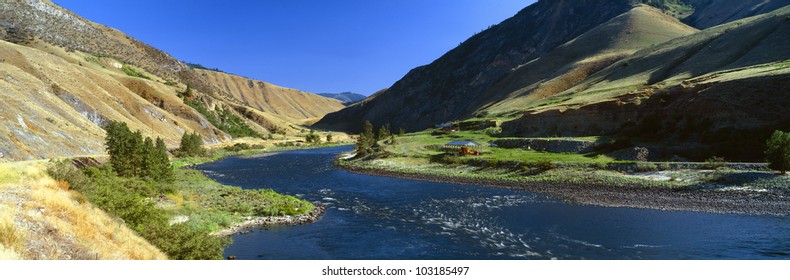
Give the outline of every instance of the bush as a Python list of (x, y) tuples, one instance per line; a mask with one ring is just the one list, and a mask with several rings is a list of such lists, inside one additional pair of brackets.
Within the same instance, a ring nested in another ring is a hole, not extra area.
[(547, 159), (543, 158), (545, 159), (540, 159), (535, 162), (534, 162), (533, 166), (538, 169), (544, 171), (546, 171), (551, 170), (556, 168), (556, 164), (554, 164), (551, 160)]
[(790, 169), (790, 133), (779, 131), (775, 131), (766, 143), (767, 149), (765, 152), (768, 163), (770, 168), (779, 171), (784, 174)]
[(659, 169), (658, 168), (655, 164), (649, 163), (638, 163), (636, 167), (636, 171), (639, 172), (651, 172), (656, 171)]
[(248, 150), (252, 148), (253, 147), (246, 143), (236, 143), (236, 144), (232, 146), (224, 147), (224, 150), (231, 152), (238, 152), (244, 150)]
[(52, 160), (51, 163), (47, 169), (47, 172), (54, 180), (66, 182), (73, 188), (78, 188), (87, 184), (91, 181), (86, 177), (83, 172), (71, 163), (71, 161), (65, 160)]
[(703, 168), (708, 169), (718, 169), (723, 168), (727, 166), (725, 159), (722, 157), (713, 156), (713, 157), (707, 159), (703, 165)]
[(500, 127), (489, 127), (485, 129), (484, 130), (483, 132), (487, 135), (492, 136), (496, 136), (501, 134), (502, 132), (502, 128)]

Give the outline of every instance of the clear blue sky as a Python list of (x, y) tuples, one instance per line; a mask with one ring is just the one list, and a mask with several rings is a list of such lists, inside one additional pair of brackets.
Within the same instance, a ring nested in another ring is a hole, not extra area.
[(351, 91), (367, 95), (390, 86), (413, 68), (430, 63), (477, 32), (512, 16), (535, 1), (531, 0), (266, 0), (255, 1), (157, 0), (119, 1), (95, 0), (52, 0), (56, 3), (88, 19), (120, 30), (140, 40), (169, 53), (178, 59), (292, 88), (313, 92), (336, 92)]

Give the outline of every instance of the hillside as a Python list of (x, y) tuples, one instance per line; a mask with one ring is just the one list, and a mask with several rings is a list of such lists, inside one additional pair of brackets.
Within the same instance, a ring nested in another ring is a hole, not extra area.
[(29, 161), (28, 162), (0, 163), (0, 260), (46, 260), (95, 259), (118, 260), (153, 259), (167, 259), (166, 255), (124, 225), (123, 222), (86, 202), (86, 198), (77, 192), (69, 190), (68, 183), (55, 181), (46, 174), (46, 161)]
[(195, 88), (208, 93), (216, 93), (214, 89), (194, 71), (185, 64), (166, 53), (137, 40), (115, 29), (91, 22), (47, 0), (15, 1), (0, 2), (0, 38), (16, 43), (22, 38), (35, 37), (49, 44), (65, 48), (70, 51), (74, 50), (96, 55), (112, 57), (123, 63), (142, 68), (168, 81), (180, 81), (191, 85)]
[(344, 103), (342, 104), (349, 105), (355, 103), (364, 99), (368, 97), (361, 94), (350, 92), (343, 92), (341, 93), (318, 93), (318, 95), (339, 100)]
[(0, 4), (0, 90), (5, 107), (0, 112), (0, 162), (104, 154), (104, 125), (108, 120), (125, 121), (132, 130), (140, 130), (145, 136), (162, 137), (169, 147), (176, 147), (184, 132), (198, 132), (206, 144), (218, 144), (249, 136), (264, 137), (275, 132), (295, 134), (303, 129), (301, 124), (313, 122), (327, 112), (342, 108), (341, 102), (267, 84), (274, 97), (253, 95), (249, 92), (229, 92), (209, 82), (207, 78), (166, 54), (111, 28), (88, 21), (48, 1), (7, 1)]
[(212, 85), (226, 92), (246, 106), (265, 112), (285, 117), (296, 121), (320, 117), (343, 108), (343, 104), (337, 100), (298, 90), (282, 87), (265, 82), (235, 75), (208, 70), (196, 69), (196, 71)]
[(473, 103), (492, 105), (477, 109), (477, 113), (484, 112), (488, 114), (502, 114), (521, 110), (572, 87), (585, 79), (590, 75), (643, 48), (697, 32), (697, 30), (688, 26), (650, 6), (640, 5), (587, 32), (541, 57), (518, 67), (484, 94), (485, 100), (477, 100)]
[(684, 22), (699, 29), (704, 29), (737, 20), (762, 14), (770, 12), (788, 5), (790, 5), (790, 0), (683, 0), (695, 10), (691, 15), (683, 19)]
[(658, 153), (681, 155), (700, 160), (713, 154), (741, 160), (760, 160), (765, 139), (775, 129), (790, 130), (789, 106), (790, 100), (785, 93), (790, 80), (790, 6), (769, 13), (710, 28), (694, 34), (641, 50), (592, 75), (574, 87), (546, 99), (525, 111), (522, 117), (503, 125), (507, 133), (513, 135), (592, 135), (613, 134), (629, 138), (675, 146)]
[(0, 136), (0, 144), (5, 155), (1, 161), (25, 160), (69, 156), (104, 154), (103, 142), (104, 134), (102, 127), (108, 120), (120, 120), (128, 123), (131, 129), (144, 131), (148, 135), (162, 136), (170, 145), (176, 145), (184, 131), (199, 131), (207, 142), (217, 142), (229, 139), (228, 135), (211, 126), (204, 116), (184, 104), (175, 94), (178, 89), (150, 80), (127, 76), (121, 69), (123, 64), (113, 59), (99, 57), (79, 52), (67, 52), (63, 49), (40, 42), (36, 45), (50, 52), (0, 41), (0, 52), (4, 60), (0, 65), (0, 87), (6, 107), (0, 111), (0, 126), (3, 132)]
[[(590, 1), (540, 1), (524, 9), (513, 17), (474, 36), (428, 65), (415, 68), (383, 93), (325, 117), (315, 126), (356, 131), (363, 120), (370, 120), (376, 125), (390, 124), (394, 127), (404, 127), (411, 131), (424, 129), (437, 123), (474, 117), (482, 112), (482, 108), (495, 106), (494, 111), (510, 111), (532, 101), (525, 99), (510, 102), (509, 98), (528, 92), (535, 92), (539, 83), (550, 82), (543, 88), (550, 89), (546, 96), (573, 86), (587, 76), (615, 61), (622, 55), (676, 36), (686, 35), (678, 30), (686, 29), (676, 21), (655, 17), (634, 34), (627, 28), (625, 34), (605, 34), (603, 42), (639, 42), (644, 44), (622, 45), (620, 54), (610, 52), (608, 57), (595, 56), (597, 51), (606, 52), (606, 46), (590, 47), (591, 54), (572, 54), (568, 57), (561, 57), (557, 48), (610, 20), (630, 10), (641, 2), (655, 6), (695, 27), (723, 23), (766, 12), (783, 6), (784, 1), (744, 1), (729, 6), (730, 1), (682, 0)], [(553, 59), (543, 57), (553, 51), (559, 59), (559, 69), (549, 65), (537, 66), (536, 60), (541, 59), (554, 63)], [(552, 72), (546, 76), (521, 70), (522, 77), (516, 72), (527, 64)], [(642, 37), (648, 40), (627, 40), (628, 36)], [(648, 36), (652, 31), (669, 33)], [(594, 61), (586, 61), (582, 58), (594, 58)], [(583, 50), (589, 48), (576, 43)], [(582, 60), (586, 66), (579, 64)]]

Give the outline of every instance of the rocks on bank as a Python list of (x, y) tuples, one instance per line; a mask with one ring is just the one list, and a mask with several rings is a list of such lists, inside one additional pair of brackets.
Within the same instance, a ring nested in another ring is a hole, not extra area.
[(240, 233), (247, 233), (251, 228), (279, 225), (297, 225), (315, 222), (326, 212), (326, 206), (319, 204), (315, 204), (314, 210), (307, 214), (292, 216), (281, 216), (259, 217), (248, 217), (248, 219), (242, 222), (236, 224), (228, 228), (212, 233), (212, 235), (219, 236), (228, 236)]

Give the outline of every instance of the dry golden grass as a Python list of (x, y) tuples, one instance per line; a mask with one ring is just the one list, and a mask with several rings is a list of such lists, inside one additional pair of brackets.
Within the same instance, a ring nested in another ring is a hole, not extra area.
[(26, 236), (26, 232), (22, 231), (15, 225), (14, 220), (16, 214), (16, 210), (4, 205), (0, 205), (0, 259), (20, 259), (19, 252), (23, 252), (23, 246)]
[(71, 190), (68, 183), (55, 181), (46, 174), (46, 161), (0, 164), (0, 245), (0, 259), (167, 259), (164, 254), (118, 221), (92, 205), (80, 194)]

